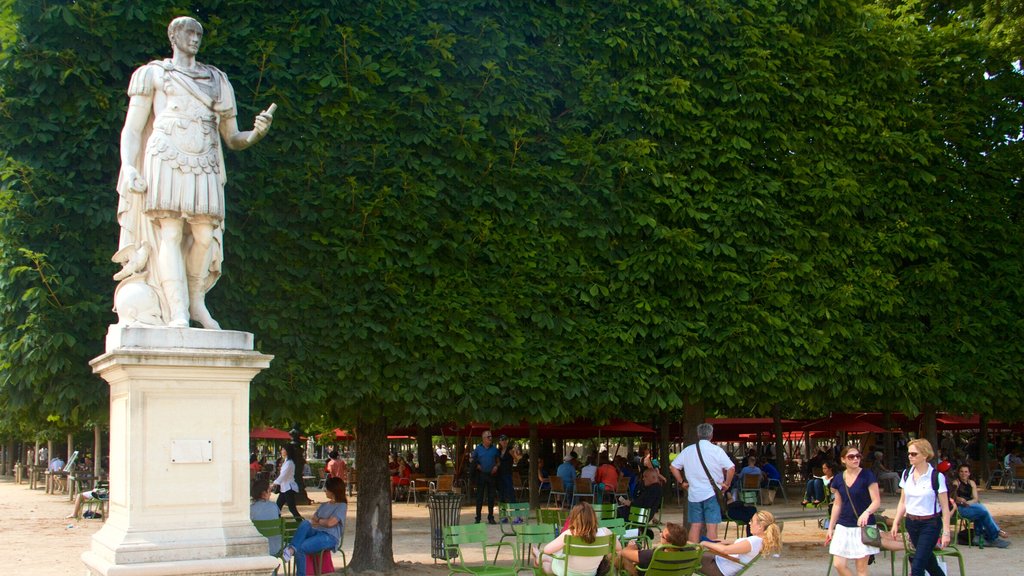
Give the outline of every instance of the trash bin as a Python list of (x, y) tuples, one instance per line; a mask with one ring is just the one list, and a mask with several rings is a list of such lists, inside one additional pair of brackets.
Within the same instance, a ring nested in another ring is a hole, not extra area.
[(431, 531), (431, 556), (435, 559), (448, 560), (448, 555), (444, 543), (443, 529), (447, 526), (460, 524), (460, 516), (462, 495), (453, 493), (435, 493), (430, 496), (428, 506)]

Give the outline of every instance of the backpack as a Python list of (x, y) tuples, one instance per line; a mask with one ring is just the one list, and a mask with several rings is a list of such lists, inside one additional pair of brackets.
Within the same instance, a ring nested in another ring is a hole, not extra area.
[[(931, 482), (935, 497), (935, 512), (939, 512), (940, 508), (939, 503), (939, 472), (934, 466), (932, 469)], [(906, 468), (902, 474), (902, 482), (905, 484), (909, 476), (911, 468)]]

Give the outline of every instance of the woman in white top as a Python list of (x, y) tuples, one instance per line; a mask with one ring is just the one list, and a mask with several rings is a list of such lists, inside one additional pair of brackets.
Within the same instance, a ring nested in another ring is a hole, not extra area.
[[(546, 545), (540, 557), (544, 572), (551, 575), (586, 576), (594, 576), (604, 556), (573, 557), (569, 559), (567, 571), (564, 558), (551, 556), (562, 552), (565, 546), (565, 537), (569, 535), (577, 537), (588, 543), (593, 543), (596, 537), (614, 534), (607, 528), (598, 526), (598, 521), (592, 506), (586, 502), (580, 502), (570, 511), (567, 521), (569, 527), (554, 540)], [(616, 538), (615, 543), (615, 551), (621, 550), (621, 545)]]
[(937, 490), (932, 486), (933, 468), (927, 461), (935, 454), (931, 445), (926, 439), (915, 439), (908, 443), (907, 451), (910, 467), (901, 478), (900, 487), (902, 491), (891, 531), (893, 537), (898, 536), (901, 521), (905, 516), (907, 535), (915, 550), (911, 568), (911, 576), (924, 576), (926, 571), (932, 576), (943, 576), (933, 552), (934, 547), (944, 548), (950, 544), (950, 510), (944, 474), (937, 474), (938, 486)]
[(282, 447), (281, 452), (282, 463), (278, 477), (274, 480), (273, 485), (278, 486), (280, 491), (277, 501), (277, 505), (279, 510), (287, 504), (291, 513), (295, 519), (301, 522), (303, 519), (296, 506), (296, 496), (299, 491), (299, 487), (295, 480), (294, 446), (287, 444)]
[[(752, 536), (738, 539), (730, 543), (706, 541), (701, 541), (701, 546), (712, 553), (703, 555), (700, 573), (706, 576), (732, 576), (738, 572), (759, 554), (770, 555), (781, 551), (781, 532), (772, 513), (765, 511), (758, 511), (751, 519), (749, 525)], [(736, 557), (740, 563), (724, 556)]]

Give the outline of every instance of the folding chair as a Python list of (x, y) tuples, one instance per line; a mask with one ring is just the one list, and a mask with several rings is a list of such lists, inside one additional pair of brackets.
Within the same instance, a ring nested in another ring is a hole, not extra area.
[(676, 547), (668, 545), (661, 545), (654, 548), (651, 560), (646, 569), (637, 568), (637, 574), (652, 576), (686, 576), (694, 573), (700, 569), (704, 549), (699, 546), (689, 545), (682, 547)]
[(556, 501), (559, 503), (559, 506), (564, 506), (568, 500), (568, 495), (564, 486), (562, 479), (556, 475), (551, 475), (549, 478), (550, 485), (551, 487), (548, 495), (547, 506), (550, 506), (552, 498), (556, 496), (558, 497)]
[[(446, 560), (449, 570), (449, 576), (456, 574), (472, 574), (476, 576), (516, 576), (516, 566), (499, 566), (493, 563), (487, 564), (488, 549), (511, 545), (511, 543), (488, 543), (487, 524), (468, 524), (447, 526), (443, 530), (445, 545), (447, 551)], [(478, 563), (468, 563), (465, 558), (465, 550), (480, 548), (482, 561)]]
[(569, 569), (570, 559), (574, 557), (586, 557), (603, 556), (614, 553), (616, 540), (614, 534), (595, 537), (594, 542), (588, 543), (576, 536), (566, 535), (564, 540), (565, 544), (563, 553), (551, 555), (542, 553), (540, 557), (547, 556), (565, 561), (560, 563), (564, 570), (554, 572), (556, 576), (569, 576)]

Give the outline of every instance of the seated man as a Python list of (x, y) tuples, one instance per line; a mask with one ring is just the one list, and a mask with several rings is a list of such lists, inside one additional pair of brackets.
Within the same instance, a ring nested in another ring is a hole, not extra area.
[(756, 476), (759, 478), (758, 485), (761, 485), (765, 477), (764, 472), (757, 465), (757, 460), (755, 456), (747, 456), (747, 465), (741, 469), (737, 475), (738, 481), (737, 485), (733, 491), (733, 499), (739, 499), (739, 491), (744, 486), (745, 476)]
[[(637, 569), (646, 570), (649, 566), (653, 556), (653, 549), (638, 550), (636, 541), (632, 541), (619, 552), (619, 568), (624, 569), (632, 575), (637, 576)], [(661, 544), (682, 547), (687, 544), (687, 533), (684, 526), (673, 522), (669, 522), (664, 525), (661, 534)]]
[(763, 475), (762, 487), (768, 487), (768, 483), (773, 480), (777, 482), (777, 485), (782, 485), (782, 477), (780, 472), (771, 462), (764, 458), (760, 458), (760, 465)]
[[(75, 498), (75, 504), (73, 514), (66, 517), (65, 519), (76, 519), (81, 517), (83, 505), (87, 501), (106, 500), (108, 497), (108, 490), (100, 488), (79, 493)], [(98, 515), (93, 517), (99, 517)]]
[(659, 476), (653, 468), (646, 468), (642, 475), (642, 484), (637, 495), (634, 499), (630, 500), (623, 497), (619, 498), (618, 502), (620, 506), (617, 510), (617, 516), (625, 520), (629, 519), (630, 508), (633, 506), (650, 509), (653, 517), (658, 511), (662, 502), (663, 491)]

